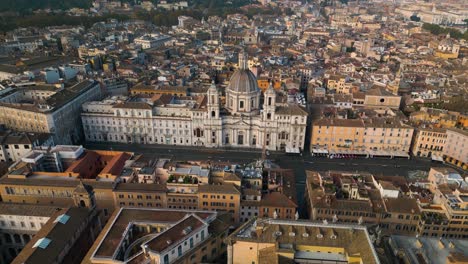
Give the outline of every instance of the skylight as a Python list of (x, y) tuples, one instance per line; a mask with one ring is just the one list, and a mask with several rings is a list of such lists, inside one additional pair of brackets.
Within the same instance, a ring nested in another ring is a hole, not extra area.
[(60, 222), (62, 224), (66, 224), (67, 222), (70, 218), (70, 216), (65, 214), (61, 214), (63, 215), (59, 215), (55, 220), (54, 223)]
[(37, 248), (38, 247), (42, 249), (46, 249), (47, 247), (51, 242), (51, 240), (47, 238), (42, 238), (37, 241), (36, 242), (33, 246), (33, 248)]

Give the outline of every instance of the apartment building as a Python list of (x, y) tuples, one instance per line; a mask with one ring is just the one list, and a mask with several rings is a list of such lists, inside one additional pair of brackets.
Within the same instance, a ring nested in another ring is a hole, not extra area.
[(181, 182), (172, 182), (168, 181), (166, 185), (168, 190), (167, 195), (167, 208), (178, 209), (191, 210), (199, 208), (199, 202), (198, 204), (199, 196), (199, 187), (198, 183), (191, 182), (187, 183)]
[(76, 264), (80, 263), (95, 239), (101, 230), (101, 223), (98, 214), (94, 208), (71, 207), (71, 208), (60, 209), (53, 213), (48, 220), (11, 263), (17, 264), (26, 263), (65, 263)]
[(99, 82), (87, 80), (76, 84), (72, 86), (64, 88), (46, 85), (35, 85), (28, 87), (13, 88), (6, 93), (0, 94), (0, 123), (4, 124), (7, 128), (18, 131), (27, 132), (49, 133), (53, 135), (54, 142), (58, 144), (70, 144), (77, 143), (83, 138), (83, 134), (80, 115), (81, 107), (84, 102), (101, 99), (101, 88)]
[[(169, 209), (139, 208), (128, 208), (124, 207), (115, 212), (94, 243), (83, 260), (83, 264), (126, 263), (200, 263), (213, 262), (226, 251), (226, 246), (223, 241), (227, 237), (229, 229), (232, 223), (230, 215), (222, 212), (174, 210)], [(141, 241), (141, 237), (148, 238)]]
[(377, 118), (342, 119), (334, 118), (323, 118), (316, 121), (312, 124), (311, 143), (311, 152), (314, 154), (349, 154), (371, 156), (388, 156), (392, 157), (396, 156), (407, 157), (410, 150), (414, 129), (397, 118)]
[(264, 218), (285, 219), (293, 219), (298, 218), (298, 214), (296, 210), (297, 210), (298, 205), (284, 194), (279, 192), (272, 192), (262, 196), (261, 200), (258, 205), (259, 216)]
[(240, 222), (240, 204), (241, 192), (235, 185), (226, 183), (221, 185), (200, 185), (198, 189), (198, 208), (202, 210), (217, 211), (227, 211), (232, 214), (233, 222), (238, 223)]
[(445, 146), (442, 152), (445, 161), (450, 163), (463, 169), (466, 170), (468, 169), (468, 131), (464, 130), (451, 128), (452, 129), (447, 129), (447, 137)]
[(34, 148), (40, 146), (52, 146), (54, 143), (53, 138), (51, 134), (43, 133), (36, 133), (16, 132), (9, 130), (2, 130), (0, 127), (0, 162), (15, 162), (19, 160)]
[(43, 205), (14, 204), (0, 203), (0, 227), (1, 231), (0, 238), (0, 262), (5, 263), (10, 263), (33, 237), (49, 220), (51, 216), (55, 214), (58, 210), (56, 206)]
[[(324, 173), (320, 173), (311, 171), (307, 171), (306, 189), (306, 205), (310, 220), (318, 220), (336, 223), (336, 222), (355, 223), (373, 225), (378, 225), (385, 234), (417, 234), (420, 218), (420, 208), (415, 199), (399, 195), (400, 191), (388, 182), (377, 181), (373, 175), (361, 172), (336, 172), (332, 171)], [(396, 195), (391, 195), (396, 191)]]
[(300, 220), (282, 220), (267, 218), (252, 219), (227, 237), (227, 264), (259, 263), (364, 263), (369, 264), (380, 263), (366, 228), (360, 225), (346, 224), (329, 224)]
[(3, 202), (44, 205), (50, 205), (61, 207), (89, 204), (85, 197), (94, 196), (97, 209), (103, 213), (104, 218), (110, 217), (110, 213), (114, 211), (115, 205), (113, 190), (117, 179), (123, 169), (125, 160), (130, 158), (129, 153), (106, 151), (102, 152), (86, 150), (79, 146), (65, 146), (59, 145), (51, 148), (37, 149), (32, 151), (13, 166), (7, 174), (0, 179), (0, 195)]
[(447, 139), (446, 129), (438, 128), (418, 128), (414, 134), (411, 151), (413, 156), (424, 157), (429, 157), (435, 160), (442, 161), (443, 153), (444, 148), (446, 144), (446, 137)]
[(119, 183), (113, 190), (114, 199), (116, 207), (138, 207), (161, 208), (167, 208), (168, 206), (167, 189), (165, 185), (155, 184), (146, 184), (124, 183)]
[(461, 174), (452, 168), (442, 167), (434, 167), (429, 170), (428, 178), (429, 184), (428, 188), (431, 193), (430, 200), (422, 205), (422, 214), (419, 232), (424, 236), (461, 239), (466, 239), (468, 236), (468, 195), (466, 195), (466, 191), (468, 184)]
[(410, 118), (411, 121), (417, 124), (429, 124), (435, 127), (444, 128), (454, 128), (458, 127), (460, 128), (464, 128), (468, 127), (468, 116), (457, 112), (440, 109), (431, 108), (425, 107), (421, 107), (420, 111), (418, 111), (411, 113)]
[[(180, 166), (174, 163), (161, 170), (168, 169), (168, 180), (160, 183), (140, 183), (138, 176), (144, 168), (148, 168), (148, 164), (139, 156), (134, 157), (131, 153), (112, 151), (99, 151), (87, 150), (80, 146), (67, 146), (59, 145), (51, 148), (36, 148), (16, 163), (4, 177), (0, 178), (0, 194), (3, 201), (9, 203), (48, 205), (67, 207), (91, 202), (80, 198), (84, 188), (86, 192), (84, 197), (93, 196), (97, 207), (101, 212), (104, 220), (108, 219), (115, 209), (123, 207), (156, 208), (165, 208), (183, 210), (195, 210), (200, 209), (212, 211), (225, 211), (230, 213), (234, 223), (238, 224), (240, 220), (240, 210), (241, 191), (240, 182), (236, 185), (228, 181), (224, 183), (220, 182), (212, 184), (209, 180), (210, 171), (198, 165), (188, 165), (184, 163)], [(291, 209), (293, 216), (296, 211)], [(223, 171), (224, 167), (219, 168)]]
[(339, 94), (350, 94), (352, 91), (352, 84), (346, 76), (338, 75), (333, 75), (328, 78), (327, 85), (328, 90), (332, 90)]

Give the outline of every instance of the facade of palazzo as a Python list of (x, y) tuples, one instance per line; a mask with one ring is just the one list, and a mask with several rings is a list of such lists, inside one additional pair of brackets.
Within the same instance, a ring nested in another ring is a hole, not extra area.
[(215, 147), (256, 148), (261, 149), (265, 146), (266, 150), (276, 150), (297, 152), (302, 150), (304, 146), (307, 120), (307, 112), (298, 105), (290, 104), (276, 104), (277, 93), (271, 86), (263, 93), (263, 103), (261, 103), (262, 94), (258, 86), (256, 78), (248, 68), (246, 54), (241, 54), (239, 61), (239, 69), (234, 73), (226, 90), (226, 97), (225, 104), (221, 104), (220, 93), (215, 84), (211, 85), (205, 96), (183, 96), (163, 95), (127, 97), (120, 97), (116, 96), (100, 101), (88, 102), (83, 105), (82, 120), (87, 141), (177, 145)]

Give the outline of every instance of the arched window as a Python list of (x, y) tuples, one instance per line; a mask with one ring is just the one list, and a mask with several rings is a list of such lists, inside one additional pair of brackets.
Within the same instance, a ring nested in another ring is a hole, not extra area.
[(17, 243), (21, 243), (22, 242), (19, 234), (14, 234), (13, 238), (14, 236), (14, 242)]
[(198, 128), (194, 130), (194, 135), (197, 137), (202, 137), (203, 135), (203, 131), (199, 128)]
[(216, 112), (215, 111), (211, 111), (211, 117), (216, 117)]
[(270, 120), (271, 118), (271, 113), (267, 113), (267, 119)]
[(270, 96), (268, 99), (268, 105), (271, 106), (272, 104), (272, 99)]
[(80, 207), (86, 207), (86, 204), (84, 200), (80, 200)]
[(4, 235), (6, 243), (12, 243), (12, 239), (10, 235), (11, 234), (5, 233), (4, 234)]

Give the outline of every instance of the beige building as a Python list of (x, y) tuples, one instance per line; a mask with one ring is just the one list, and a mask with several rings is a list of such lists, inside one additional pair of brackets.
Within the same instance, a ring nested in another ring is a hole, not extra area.
[(1, 230), (0, 243), (0, 263), (10, 263), (33, 237), (46, 223), (53, 214), (57, 212), (57, 207), (45, 205), (16, 204), (0, 203), (0, 226)]
[(380, 263), (366, 228), (359, 225), (330, 224), (306, 221), (281, 220), (262, 218), (251, 220), (235, 231), (227, 239), (228, 247), (227, 252), (228, 264), (263, 263), (275, 264), (284, 263), (364, 263), (369, 264)]
[(50, 218), (42, 227), (12, 262), (12, 264), (35, 263), (59, 263), (76, 264), (80, 263), (89, 248), (92, 246), (93, 242), (101, 230), (101, 223), (98, 214), (94, 208), (71, 207), (63, 209), (57, 207), (55, 212), (50, 214)]
[(410, 149), (414, 129), (397, 118), (382, 118), (352, 119), (324, 118), (314, 122), (312, 126), (311, 143), (311, 152), (315, 154), (325, 153), (326, 154), (350, 154), (372, 156), (402, 156), (407, 157)]
[(468, 169), (468, 131), (464, 130), (456, 129), (447, 129), (447, 135), (446, 144), (444, 148), (442, 153), (445, 161), (453, 164), (465, 170)]
[(226, 183), (221, 185), (200, 185), (198, 189), (198, 208), (202, 210), (217, 211), (226, 211), (232, 214), (232, 218), (233, 222), (238, 223), (240, 222), (240, 203), (241, 193), (239, 189), (233, 184)]
[(8, 128), (19, 131), (49, 133), (53, 134), (54, 140), (57, 144), (69, 144), (78, 143), (83, 137), (80, 114), (82, 104), (88, 101), (100, 99), (101, 95), (101, 88), (99, 83), (95, 81), (84, 81), (70, 87), (60, 88), (52, 86), (41, 86), (37, 85), (24, 88), (16, 88), (5, 94), (0, 94), (0, 123), (4, 124)]
[(342, 94), (350, 94), (351, 92), (352, 84), (348, 79), (346, 76), (336, 75), (331, 75), (327, 82), (327, 87), (329, 90), (333, 90), (337, 92), (335, 93)]
[(221, 212), (175, 210), (167, 209), (132, 208), (122, 208), (115, 212), (94, 243), (81, 263), (85, 264), (150, 263), (168, 264), (175, 263), (214, 263), (219, 256), (225, 253), (226, 247), (223, 241), (227, 236), (229, 228), (232, 224), (229, 214)]
[[(195, 182), (180, 182), (176, 180), (162, 183), (137, 183), (137, 175), (130, 173), (133, 169), (138, 170), (135, 158), (131, 153), (112, 151), (97, 151), (87, 150), (80, 146), (59, 146), (49, 148), (35, 149), (22, 158), (8, 173), (0, 179), (0, 195), (3, 202), (28, 204), (49, 205), (64, 207), (89, 203), (83, 199), (76, 200), (81, 196), (80, 191), (85, 188), (94, 194), (96, 206), (102, 212), (104, 219), (108, 219), (116, 208), (127, 207), (150, 208), (167, 208), (177, 210), (192, 210), (201, 209), (211, 211), (222, 211), (229, 212), (234, 223), (238, 224), (240, 220), (240, 204), (241, 196), (240, 187), (231, 183), (219, 184), (208, 184), (208, 180)], [(206, 171), (202, 170), (198, 176), (203, 177)], [(188, 172), (175, 169), (170, 172)], [(186, 174), (189, 179), (197, 179)], [(192, 170), (195, 166), (187, 168)]]
[(464, 239), (468, 238), (468, 231), (466, 218), (468, 220), (468, 196), (465, 191), (468, 185), (459, 172), (452, 168), (446, 167), (434, 167), (430, 169), (428, 177), (429, 185), (429, 189), (432, 194), (430, 202), (422, 207), (422, 211), (423, 215), (421, 219), (420, 228), (420, 233), (425, 236), (441, 238), (453, 238)]
[(401, 101), (401, 96), (395, 95), (384, 88), (380, 87), (376, 87), (371, 89), (365, 93), (364, 105), (370, 107), (382, 109), (389, 108), (393, 109), (397, 109), (400, 107)]
[[(413, 235), (418, 232), (420, 217), (420, 209), (416, 199), (400, 195), (401, 189), (395, 186), (390, 182), (376, 179), (373, 175), (363, 172), (345, 172), (331, 171), (324, 173), (320, 173), (311, 171), (307, 171), (306, 190), (306, 207), (311, 220), (334, 222), (357, 223), (371, 225), (378, 225), (381, 229), (382, 233), (389, 234), (402, 234)], [(342, 195), (337, 195), (336, 189), (342, 189)]]
[(444, 147), (446, 143), (447, 134), (446, 133), (446, 129), (432, 128), (421, 128), (416, 131), (413, 141), (412, 146), (412, 152), (413, 156), (424, 157), (430, 157), (435, 160), (439, 160), (442, 161), (442, 155)]

